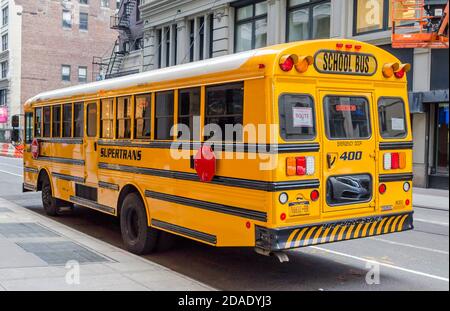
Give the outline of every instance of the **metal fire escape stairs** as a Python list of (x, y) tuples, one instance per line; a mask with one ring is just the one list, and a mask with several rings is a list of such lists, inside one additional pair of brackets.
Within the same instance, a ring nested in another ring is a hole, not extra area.
[(392, 47), (397, 48), (449, 48), (448, 35), (448, 24), (449, 2), (438, 5), (432, 1), (418, 0), (392, 0), (391, 4), (392, 10)]

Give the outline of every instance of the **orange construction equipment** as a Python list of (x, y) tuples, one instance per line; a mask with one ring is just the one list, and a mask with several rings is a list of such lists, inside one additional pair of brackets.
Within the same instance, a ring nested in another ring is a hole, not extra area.
[(448, 24), (449, 2), (439, 5), (427, 3), (423, 0), (392, 0), (391, 6), (392, 12), (392, 47), (397, 48), (449, 48), (448, 35)]

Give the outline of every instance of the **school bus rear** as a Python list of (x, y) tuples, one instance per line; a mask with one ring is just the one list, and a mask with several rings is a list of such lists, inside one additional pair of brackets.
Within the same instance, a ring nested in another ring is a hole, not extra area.
[(410, 128), (406, 76), (409, 67), (382, 49), (365, 43), (347, 40), (323, 40), (289, 48), (281, 52), (273, 69), (273, 121), (280, 125), (279, 145), (289, 144), (288, 152), (278, 152), (274, 181), (290, 182), (293, 189), (274, 192), (272, 198), (273, 208), (266, 226), (255, 226), (256, 246), (262, 253), (397, 232), (412, 229), (412, 137)]

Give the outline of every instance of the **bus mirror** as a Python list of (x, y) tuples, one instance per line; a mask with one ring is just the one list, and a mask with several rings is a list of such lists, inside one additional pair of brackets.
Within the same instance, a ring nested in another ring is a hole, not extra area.
[(393, 63), (387, 63), (383, 65), (382, 73), (385, 78), (389, 78), (393, 76), (394, 74), (394, 72), (398, 71), (399, 67), (400, 67), (399, 63), (395, 63), (397, 62)]

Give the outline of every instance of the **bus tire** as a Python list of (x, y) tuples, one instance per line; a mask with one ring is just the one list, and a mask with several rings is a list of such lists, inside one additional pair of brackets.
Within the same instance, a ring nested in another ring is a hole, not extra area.
[(47, 177), (49, 176), (44, 176), (42, 183), (42, 187), (41, 194), (43, 207), (47, 215), (52, 216), (57, 216), (58, 214), (59, 208), (57, 202), (57, 201), (53, 196), (49, 178)]
[(120, 215), (120, 224), (123, 241), (127, 250), (138, 255), (148, 254), (154, 251), (156, 247), (158, 238), (158, 230), (155, 229), (148, 226), (148, 222), (146, 210), (143, 202), (137, 193), (131, 193), (126, 196), (123, 202)]

